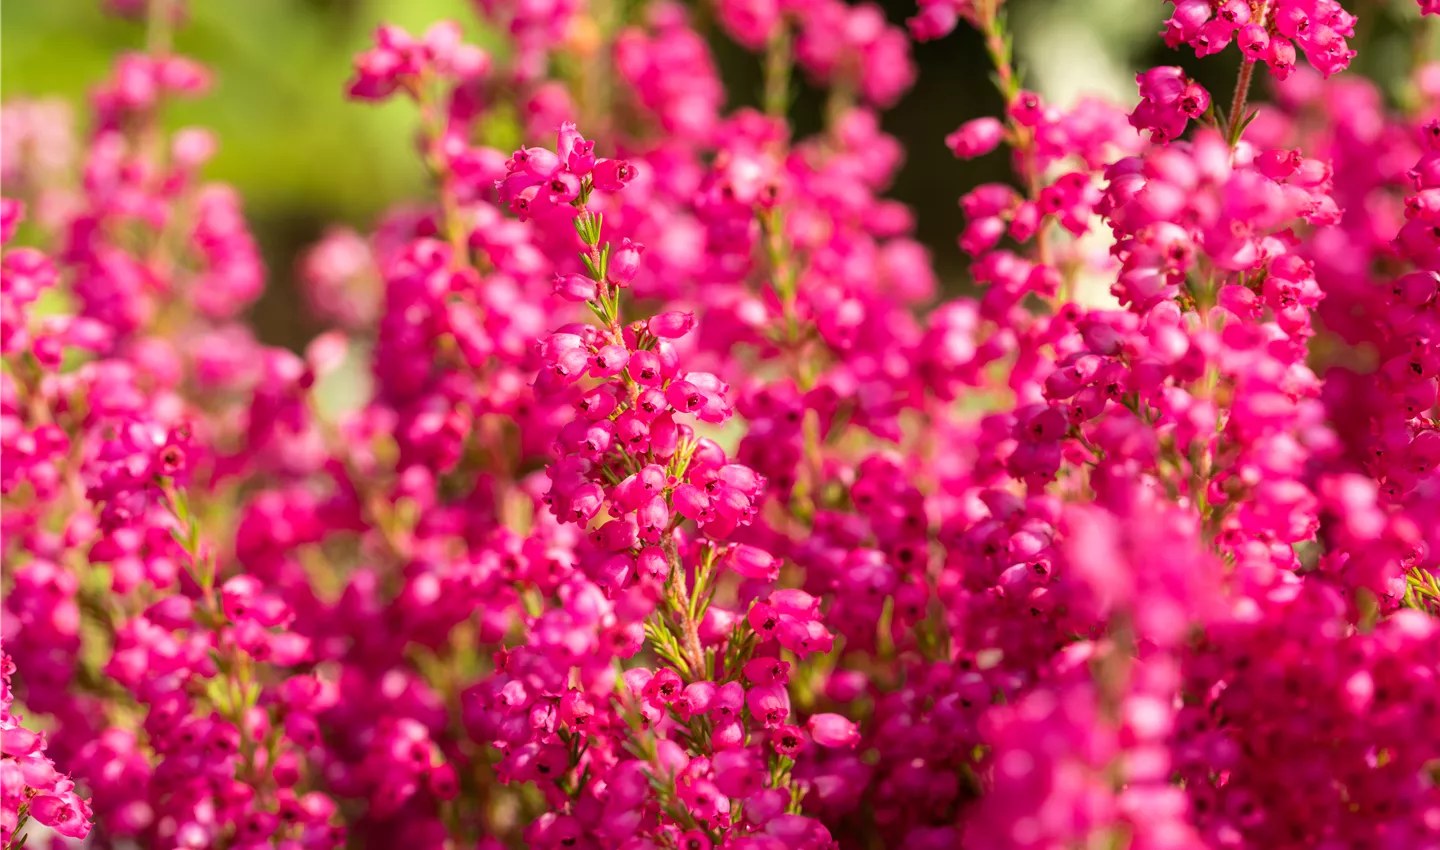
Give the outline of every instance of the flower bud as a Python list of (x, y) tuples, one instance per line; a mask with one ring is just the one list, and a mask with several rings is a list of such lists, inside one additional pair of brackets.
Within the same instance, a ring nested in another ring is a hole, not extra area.
[(610, 261), (608, 273), (611, 280), (622, 286), (633, 280), (640, 268), (640, 259), (646, 247), (627, 238), (622, 240), (620, 247), (614, 254)]
[(693, 313), (681, 311), (669, 311), (652, 317), (648, 322), (646, 327), (651, 334), (659, 338), (679, 338), (685, 336), (693, 329), (695, 322)]
[(595, 188), (602, 191), (613, 192), (619, 191), (635, 177), (636, 171), (634, 167), (625, 160), (604, 159), (596, 162), (593, 169), (592, 176)]
[(613, 344), (602, 347), (591, 359), (590, 372), (593, 377), (608, 377), (619, 374), (626, 366), (630, 359), (630, 352), (623, 346)]
[(1244, 25), (1239, 31), (1238, 44), (1242, 52), (1248, 60), (1254, 61), (1264, 58), (1270, 47), (1270, 37), (1265, 27), (1259, 24), (1252, 24)]
[(859, 730), (855, 723), (838, 714), (830, 713), (811, 715), (807, 725), (809, 732), (817, 745), (830, 748), (854, 748), (859, 740)]
[(961, 159), (969, 159), (985, 155), (996, 148), (1004, 137), (1004, 127), (996, 118), (986, 116), (967, 122), (946, 137), (945, 142), (955, 156)]

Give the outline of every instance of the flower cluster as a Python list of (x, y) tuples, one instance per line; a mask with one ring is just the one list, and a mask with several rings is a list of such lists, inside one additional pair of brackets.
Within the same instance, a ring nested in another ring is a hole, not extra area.
[(89, 835), (93, 815), (86, 799), (77, 794), (74, 781), (69, 777), (58, 773), (52, 760), (45, 755), (46, 737), (20, 725), (23, 718), (12, 713), (13, 697), (11, 678), (15, 668), (8, 654), (0, 653), (0, 777), (4, 778), (0, 798), (0, 845), (8, 847), (30, 819), (64, 836), (80, 839)]
[(1186, 76), (1180, 67), (1162, 66), (1151, 69), (1137, 76), (1141, 102), (1130, 116), (1131, 124), (1137, 129), (1149, 132), (1152, 142), (1163, 143), (1176, 139), (1184, 132), (1190, 120), (1201, 118), (1210, 108), (1210, 95), (1205, 89)]
[[(721, 32), (764, 59), (760, 108), (732, 109), (698, 12), (666, 0), (620, 7), (485, 0), (476, 10), (508, 42), (492, 56), (445, 21), (418, 35), (380, 25), (346, 88), (353, 101), (409, 103), (431, 192), (360, 231), (332, 228), (297, 264), (305, 305), (327, 329), (298, 352), (263, 345), (243, 318), (266, 281), (236, 190), (203, 178), (219, 141), (200, 128), (167, 132), (167, 103), (207, 92), (211, 72), (168, 44), (185, 11), (172, 0), (111, 0), (109, 10), (147, 26), (146, 52), (122, 55), (92, 98), (91, 135), (77, 140), (68, 111), (42, 101), (5, 104), (0, 221), (0, 488), (3, 540), (0, 848), (40, 835), (159, 850), (503, 847), (722, 850), (1132, 847), (1136, 848), (1435, 847), (1440, 837), (1440, 158), (1440, 63), (1417, 66), (1401, 107), (1346, 69), (1362, 26), (1334, 0), (1176, 0), (1163, 39), (1209, 57), (1236, 43), (1237, 87), (1227, 106), (1174, 65), (1141, 70), (1136, 99), (1055, 105), (1023, 85), (1000, 0), (922, 0), (907, 33), (876, 6), (828, 0), (721, 0), (712, 11)], [(910, 41), (941, 37), (963, 23), (980, 31), (1004, 114), (970, 118), (944, 141), (960, 159), (1008, 149), (1015, 178), (976, 185), (961, 197), (971, 296), (940, 280), (911, 210), (887, 195), (906, 153), (881, 117), (915, 82)], [(803, 136), (790, 123), (794, 73), (830, 92), (822, 127)], [(1271, 68), (1272, 100), (1249, 104), (1259, 62)]]
[(1295, 70), (1298, 49), (1314, 68), (1327, 77), (1345, 69), (1355, 55), (1345, 39), (1355, 37), (1356, 16), (1346, 11), (1337, 0), (1223, 0), (1173, 0), (1175, 8), (1165, 27), (1163, 35), (1168, 46), (1190, 45), (1200, 57), (1223, 52), (1233, 41), (1247, 62), (1264, 62), (1276, 78), (1283, 80)]

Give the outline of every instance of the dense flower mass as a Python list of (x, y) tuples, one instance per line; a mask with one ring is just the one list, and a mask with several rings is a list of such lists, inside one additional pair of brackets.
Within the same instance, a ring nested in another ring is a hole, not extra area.
[(10, 678), (15, 668), (8, 655), (0, 654), (0, 777), (3, 781), (3, 810), (0, 814), (0, 844), (8, 847), (27, 820), (31, 819), (63, 836), (83, 839), (90, 831), (92, 814), (86, 801), (76, 793), (73, 779), (58, 773), (52, 761), (45, 755), (46, 737), (21, 725), (22, 718), (12, 713), (13, 697)]
[[(593, 17), (586, 1), (475, 3), (483, 22), (509, 38), (493, 56), (445, 21), (419, 35), (380, 25), (346, 89), (356, 102), (410, 101), (434, 194), (361, 232), (331, 229), (299, 265), (305, 303), (330, 329), (297, 353), (260, 344), (243, 318), (266, 282), (238, 193), (203, 176), (220, 140), (201, 128), (165, 132), (166, 102), (205, 94), (211, 72), (167, 45), (179, 4), (110, 0), (111, 12), (149, 22), (148, 50), (118, 57), (80, 140), (63, 105), (21, 101), (4, 106), (0, 410), (3, 559), (0, 849), (40, 834), (155, 850), (482, 847), (766, 850), (848, 848), (1440, 848), (1440, 62), (1412, 68), (1414, 96), (1395, 108), (1349, 67), (1365, 30), (1337, 0), (1176, 0), (1152, 10), (1166, 44), (1239, 67), (1233, 96), (1213, 95), (1176, 65), (1141, 69), (1132, 101), (1049, 104), (1018, 77), (1000, 0), (922, 0), (906, 31), (873, 4), (823, 0), (719, 0), (702, 14), (764, 63), (762, 107), (731, 110), (695, 9), (660, 0)], [(885, 196), (905, 153), (879, 119), (916, 81), (910, 41), (940, 38), (963, 23), (980, 31), (1005, 111), (966, 122), (943, 141), (961, 159), (1009, 149), (1015, 180), (978, 186), (960, 199), (974, 295), (947, 299), (909, 208)], [(788, 121), (793, 73), (833, 92), (822, 130), (799, 138)], [(363, 399), (338, 409), (320, 397), (350, 363), (369, 375)], [(515, 115), (524, 144), (503, 151), (490, 144), (498, 114)], [(1250, 106), (1261, 64), (1274, 98)]]

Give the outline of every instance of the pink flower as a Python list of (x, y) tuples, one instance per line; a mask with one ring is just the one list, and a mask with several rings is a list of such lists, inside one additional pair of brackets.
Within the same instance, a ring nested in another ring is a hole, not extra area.
[(59, 795), (41, 794), (29, 801), (30, 815), (39, 823), (53, 829), (62, 836), (75, 839), (83, 839), (89, 834), (91, 827), (92, 812), (85, 802), (71, 791)]
[(814, 741), (821, 746), (835, 748), (854, 748), (859, 740), (859, 731), (856, 725), (840, 715), (829, 713), (811, 715), (807, 727)]
[(620, 246), (610, 261), (609, 272), (610, 279), (622, 286), (633, 281), (640, 268), (640, 259), (645, 249), (644, 245), (633, 242), (627, 238), (622, 241)]
[(741, 544), (734, 547), (726, 557), (726, 564), (742, 576), (751, 579), (763, 581), (774, 581), (779, 575), (780, 561), (758, 547), (745, 544)]
[(962, 159), (969, 159), (982, 156), (995, 149), (1004, 137), (1004, 127), (998, 120), (991, 117), (984, 117), (971, 120), (946, 137), (945, 142), (955, 156)]
[(593, 169), (592, 178), (597, 189), (607, 192), (618, 192), (636, 176), (636, 168), (625, 160), (601, 159), (596, 162)]

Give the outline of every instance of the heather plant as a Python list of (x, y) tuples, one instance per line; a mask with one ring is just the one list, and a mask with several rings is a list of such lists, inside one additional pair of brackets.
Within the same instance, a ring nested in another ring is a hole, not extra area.
[[(1178, 65), (1140, 69), (1131, 100), (1055, 106), (1024, 86), (1001, 0), (922, 0), (907, 28), (843, 0), (651, 0), (599, 15), (584, 1), (475, 3), (502, 47), (482, 51), (451, 21), (417, 33), (379, 24), (343, 95), (357, 102), (407, 101), (432, 191), (361, 232), (335, 227), (300, 263), (307, 307), (330, 327), (299, 353), (261, 345), (246, 320), (267, 276), (237, 192), (204, 176), (220, 141), (204, 129), (165, 130), (169, 103), (206, 94), (211, 72), (170, 45), (187, 12), (176, 0), (110, 0), (107, 12), (136, 20), (136, 45), (95, 88), (83, 135), (43, 102), (4, 106), (0, 410), (3, 564), (0, 848), (84, 838), (94, 847), (178, 849), (479, 848), (804, 848), (1440, 848), (1440, 62), (1421, 60), (1399, 105), (1346, 68), (1364, 45), (1357, 13), (1332, 0), (1181, 0), (1151, 9), (1165, 45), (1238, 68), (1234, 93), (1209, 92)], [(981, 33), (1005, 111), (965, 123), (943, 141), (961, 159), (1008, 150), (1014, 177), (960, 197), (974, 295), (947, 298), (909, 209), (886, 195), (906, 152), (879, 119), (916, 81), (910, 46), (964, 26)], [(759, 108), (729, 109), (700, 21), (754, 54), (765, 75)], [(821, 129), (799, 137), (790, 119), (798, 77), (830, 93)], [(325, 392), (360, 363), (361, 398), (337, 406)], [(495, 148), (500, 114), (519, 117), (523, 145)]]

